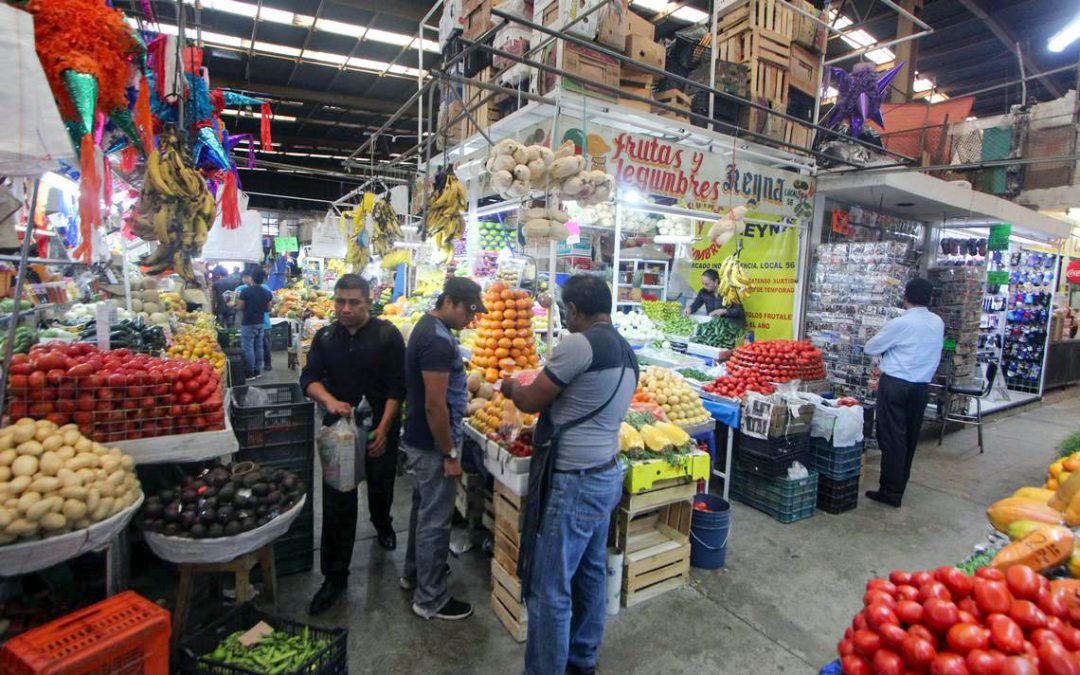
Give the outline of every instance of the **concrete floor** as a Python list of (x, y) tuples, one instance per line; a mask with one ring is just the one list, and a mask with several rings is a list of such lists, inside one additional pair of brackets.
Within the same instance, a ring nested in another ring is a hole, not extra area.
[[(903, 509), (895, 510), (861, 499), (857, 510), (836, 516), (820, 512), (806, 521), (785, 525), (741, 504), (734, 504), (726, 568), (715, 572), (691, 570), (691, 586), (647, 601), (610, 619), (600, 655), (601, 672), (627, 674), (814, 673), (835, 656), (835, 644), (860, 603), (866, 579), (897, 569), (925, 569), (961, 561), (986, 534), (985, 507), (1022, 485), (1040, 485), (1056, 443), (1080, 427), (1080, 398), (1075, 390), (1053, 395), (1044, 404), (995, 417), (984, 427), (986, 452), (979, 456), (974, 428), (951, 433), (939, 449), (934, 439), (920, 445)], [(312, 620), (305, 610), (321, 579), (317, 573), (282, 578), (281, 614), (320, 625), (349, 627), (350, 673), (509, 674), (521, 672), (524, 648), (509, 637), (490, 609), (489, 557), (477, 547), (452, 560), (451, 593), (474, 604), (476, 615), (464, 622), (424, 622), (410, 613), (410, 597), (396, 585), (404, 557), (411, 483), (407, 477), (399, 480), (394, 512), (400, 547), (391, 553), (375, 544), (373, 528), (365, 521), (360, 524), (347, 600)], [(861, 488), (877, 485), (879, 453), (871, 452)], [(289, 371), (276, 371), (262, 381), (286, 379)]]

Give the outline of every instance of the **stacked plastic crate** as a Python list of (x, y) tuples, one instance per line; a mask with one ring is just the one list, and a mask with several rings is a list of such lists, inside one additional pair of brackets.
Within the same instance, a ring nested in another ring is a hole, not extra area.
[[(232, 391), (231, 420), (239, 444), (238, 461), (255, 461), (270, 470), (284, 469), (293, 473), (308, 486), (309, 494), (313, 493), (314, 469), (315, 408), (313, 402), (305, 397), (299, 385), (295, 383), (234, 387)], [(308, 499), (303, 510), (283, 537), (275, 543), (275, 562), (278, 576), (312, 570), (314, 555), (314, 512), (313, 499)]]
[(813, 516), (817, 497), (818, 474), (812, 470), (807, 477), (791, 479), (787, 471), (795, 461), (810, 469), (810, 425), (814, 409), (814, 404), (795, 397), (776, 394), (766, 397), (751, 394), (743, 408), (740, 445), (734, 459), (734, 471), (731, 493), (734, 498), (786, 524)]

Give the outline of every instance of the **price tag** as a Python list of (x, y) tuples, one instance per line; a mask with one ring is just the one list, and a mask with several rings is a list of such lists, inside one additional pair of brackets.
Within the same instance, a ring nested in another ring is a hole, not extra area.
[(96, 336), (99, 350), (107, 352), (110, 348), (110, 337), (111, 329), (117, 319), (117, 310), (113, 301), (107, 301), (94, 304), (95, 316), (95, 322)]
[(245, 647), (250, 647), (258, 642), (267, 635), (273, 632), (274, 629), (264, 621), (259, 622), (236, 640)]

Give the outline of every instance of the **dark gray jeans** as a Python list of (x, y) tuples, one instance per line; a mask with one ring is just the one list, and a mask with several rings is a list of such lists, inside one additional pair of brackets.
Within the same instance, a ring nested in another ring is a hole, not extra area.
[(455, 508), (456, 480), (444, 476), (443, 469), (444, 454), (435, 451), (421, 450), (403, 444), (409, 467), (415, 476), (404, 577), (417, 580), (414, 602), (429, 618), (441, 609), (449, 599), (445, 575), (451, 532), (451, 519)]

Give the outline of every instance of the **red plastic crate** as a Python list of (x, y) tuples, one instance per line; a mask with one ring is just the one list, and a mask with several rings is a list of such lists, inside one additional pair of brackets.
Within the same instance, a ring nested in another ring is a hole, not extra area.
[(17, 636), (8, 641), (0, 652), (0, 673), (7, 675), (128, 675), (168, 675), (169, 669), (170, 613), (132, 591), (126, 591)]

